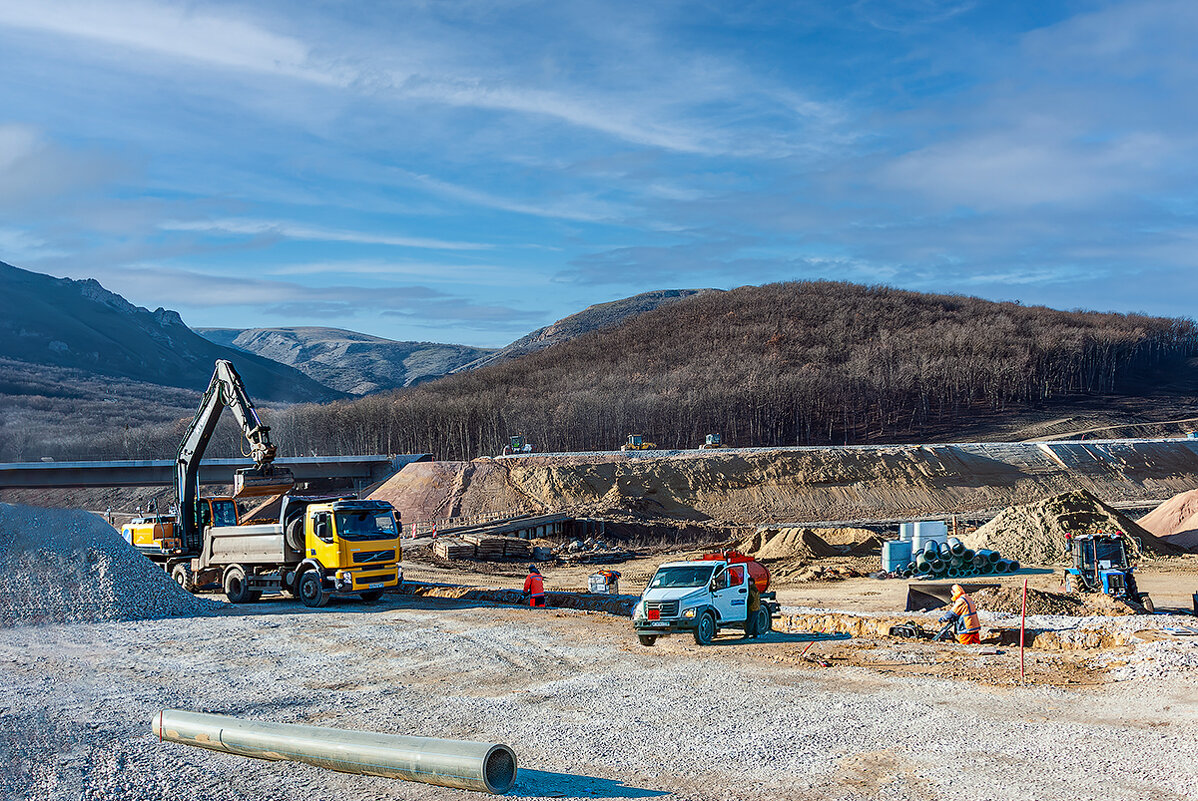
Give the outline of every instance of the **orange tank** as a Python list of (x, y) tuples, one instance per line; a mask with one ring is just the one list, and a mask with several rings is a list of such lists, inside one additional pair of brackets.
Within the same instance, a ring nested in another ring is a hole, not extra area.
[(735, 550), (719, 551), (703, 555), (703, 560), (718, 561), (726, 561), (730, 563), (741, 563), (745, 564), (759, 591), (764, 593), (770, 585), (771, 575), (767, 568), (751, 556)]

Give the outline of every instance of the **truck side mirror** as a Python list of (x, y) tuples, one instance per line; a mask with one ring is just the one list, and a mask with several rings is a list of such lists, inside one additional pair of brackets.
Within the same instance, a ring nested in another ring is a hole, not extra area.
[(329, 527), (327, 521), (323, 520), (315, 522), (315, 533), (318, 538), (329, 543), (331, 541), (331, 537), (329, 533)]

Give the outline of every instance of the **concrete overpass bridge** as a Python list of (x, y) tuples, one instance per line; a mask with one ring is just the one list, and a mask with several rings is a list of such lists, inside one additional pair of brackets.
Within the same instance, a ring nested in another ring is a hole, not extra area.
[[(0, 463), (0, 489), (35, 488), (133, 487), (167, 486), (175, 485), (175, 460), (124, 460), (107, 461)], [(431, 454), (403, 454), (394, 455), (319, 456), (313, 457), (279, 457), (274, 463), (289, 468), (299, 483), (329, 481), (345, 479), (351, 481), (355, 490), (383, 480), (412, 462), (431, 461)], [(201, 460), (199, 475), (200, 484), (231, 484), (236, 469), (252, 466), (252, 462), (243, 458), (214, 458)]]

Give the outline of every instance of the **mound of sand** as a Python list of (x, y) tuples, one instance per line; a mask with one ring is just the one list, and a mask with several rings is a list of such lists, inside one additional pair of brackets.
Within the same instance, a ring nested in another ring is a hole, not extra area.
[[(1082, 617), (1099, 615), (1106, 616), (1136, 615), (1137, 610), (1130, 605), (1101, 594), (1073, 595), (1043, 591), (1029, 588), (1027, 592), (1027, 615), (1057, 615)], [(978, 590), (971, 595), (981, 610), (1020, 615), (1022, 602), (1022, 587), (1009, 585)]]
[(843, 555), (849, 552), (849, 546), (839, 546), (831, 545), (816, 533), (817, 529), (805, 528), (781, 528), (777, 529), (762, 529), (738, 545), (737, 549), (762, 561), (772, 561), (776, 560), (799, 561)]
[(1137, 521), (1140, 526), (1171, 544), (1191, 551), (1198, 550), (1198, 490), (1192, 490), (1175, 495)]
[(59, 622), (92, 622), (206, 615), (223, 604), (195, 597), (179, 587), (167, 574), (128, 545), (114, 529), (95, 516), (82, 511), (56, 510), (0, 504), (0, 626)]
[(1103, 531), (1110, 532), (1119, 531), (1131, 536), (1131, 548), (1135, 552), (1137, 539), (1145, 554), (1162, 555), (1184, 553), (1183, 549), (1162, 540), (1142, 528), (1129, 518), (1084, 490), (1053, 496), (1037, 503), (1009, 507), (975, 532), (962, 538), (968, 548), (999, 550), (1004, 557), (1017, 560), (1025, 564), (1046, 564), (1067, 560), (1066, 535)]

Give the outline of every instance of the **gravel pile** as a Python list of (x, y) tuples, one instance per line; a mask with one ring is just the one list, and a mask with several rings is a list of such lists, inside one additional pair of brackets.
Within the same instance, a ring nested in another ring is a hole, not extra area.
[(114, 529), (95, 516), (81, 511), (46, 509), (0, 504), (0, 626), (47, 623), (116, 621), (203, 615), (223, 605), (196, 597), (181, 589), (160, 569), (127, 544)]
[(1184, 671), (1198, 669), (1198, 638), (1189, 637), (1175, 641), (1166, 641), (1140, 644), (1128, 655), (1109, 654), (1097, 660), (1110, 666), (1108, 674), (1116, 680), (1147, 678), (1155, 679), (1177, 674)]

